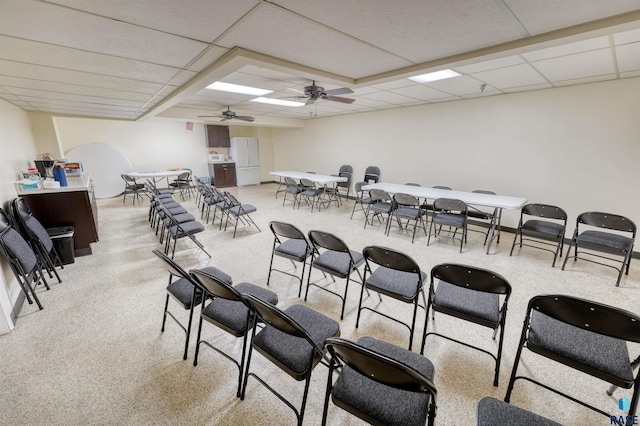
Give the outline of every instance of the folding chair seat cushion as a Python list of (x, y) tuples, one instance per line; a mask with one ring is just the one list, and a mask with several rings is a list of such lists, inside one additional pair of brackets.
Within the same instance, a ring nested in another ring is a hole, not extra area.
[(439, 212), (436, 213), (434, 221), (441, 225), (446, 225), (458, 227), (463, 227), (466, 217), (463, 215), (453, 213)]
[(179, 279), (174, 281), (167, 286), (167, 292), (172, 295), (177, 302), (186, 310), (190, 310), (192, 306), (192, 300), (196, 306), (202, 302), (202, 292), (197, 293), (194, 302), (193, 293), (195, 289), (194, 285), (188, 280), (184, 278)]
[[(349, 411), (355, 409), (366, 416), (386, 425), (425, 425), (431, 396), (427, 393), (421, 393), (408, 391), (391, 387), (366, 377), (346, 365), (332, 388), (332, 398), (335, 404)], [(434, 365), (425, 357), (391, 344), (371, 337), (361, 337), (357, 343), (366, 348), (393, 359), (414, 369), (432, 381), (434, 376)]]
[[(174, 217), (175, 221), (181, 224), (188, 222), (194, 221), (196, 219), (195, 218), (192, 214), (188, 213), (181, 213), (179, 214), (175, 214)], [(166, 226), (170, 226), (173, 222), (168, 218), (164, 218), (164, 225)]]
[(201, 222), (197, 221), (191, 221), (180, 224), (180, 230), (177, 225), (172, 226), (168, 229), (174, 239), (178, 234), (179, 238), (188, 234), (192, 234), (204, 231), (205, 230), (204, 226)]
[[(246, 325), (248, 308), (242, 301), (226, 299), (221, 297), (216, 297), (202, 310), (202, 317), (206, 320), (220, 326), (231, 334), (237, 337), (244, 336), (246, 332)], [(242, 294), (250, 294), (268, 303), (275, 305), (278, 301), (278, 297), (276, 293), (262, 287), (247, 282), (243, 282), (232, 287)], [(226, 283), (231, 285), (230, 281)]]
[(587, 249), (589, 244), (608, 248), (613, 253), (622, 253), (628, 251), (632, 243), (633, 239), (625, 236), (607, 232), (589, 230), (583, 232), (576, 237), (576, 241), (578, 242), (578, 247), (581, 244), (585, 244)]
[(364, 259), (363, 253), (350, 250), (351, 257), (345, 252), (327, 251), (321, 254), (313, 261), (313, 265), (319, 269), (337, 276), (344, 278), (348, 276), (350, 272), (350, 266), (351, 258), (352, 257), (356, 265), (359, 265)]
[(514, 425), (525, 426), (560, 426), (560, 423), (555, 422), (539, 415), (494, 398), (486, 397), (479, 401), (477, 409), (477, 426), (510, 426)]
[[(434, 305), (449, 310), (483, 319), (491, 323), (496, 323), (500, 321), (500, 302), (498, 294), (471, 290), (444, 282), (440, 280), (435, 292)], [(469, 291), (475, 291), (474, 297), (469, 297)]]
[(2, 241), (7, 249), (14, 258), (16, 258), (23, 270), (27, 275), (34, 269), (37, 263), (37, 259), (35, 254), (29, 245), (15, 229), (9, 229), (2, 235)]
[(25, 225), (36, 235), (38, 239), (42, 244), (46, 251), (46, 252), (50, 252), (53, 247), (53, 243), (49, 234), (45, 228), (41, 224), (37, 219), (30, 215), (25, 221)]
[(232, 207), (228, 209), (231, 213), (237, 216), (238, 215), (246, 214), (255, 212), (258, 209), (254, 206), (249, 204), (244, 204), (240, 205), (237, 205)]
[(418, 219), (421, 215), (422, 214), (420, 209), (416, 207), (414, 208), (404, 206), (406, 207), (401, 207), (397, 208), (394, 212), (394, 215), (398, 217), (414, 220)]
[[(167, 292), (172, 295), (177, 302), (180, 303), (183, 308), (187, 310), (191, 309), (191, 305), (193, 298), (193, 292), (195, 288), (193, 283), (185, 278), (181, 278), (170, 283), (167, 287)], [(201, 270), (217, 277), (221, 280), (231, 285), (232, 279), (230, 276), (214, 267), (206, 267), (201, 269)], [(202, 292), (196, 295), (195, 305), (201, 304), (202, 298)]]
[[(379, 266), (372, 274), (368, 276), (365, 283), (368, 288), (372, 288), (376, 291), (384, 294), (391, 295), (395, 298), (399, 295), (410, 303), (415, 298), (418, 291), (417, 278), (417, 274), (403, 271), (396, 270), (382, 266)], [(427, 274), (421, 270), (421, 282), (425, 281)]]
[(311, 244), (311, 243), (301, 239), (288, 239), (275, 248), (275, 253), (286, 258), (302, 262), (304, 260), (305, 260), (308, 254), (308, 248)]
[[(603, 372), (628, 383), (632, 383), (634, 379), (626, 342), (622, 340), (584, 330), (557, 320), (539, 312), (533, 311), (532, 314), (528, 340), (528, 348), (535, 352), (540, 352), (544, 355), (560, 362), (564, 362), (551, 354), (556, 354), (570, 361), (576, 361), (594, 369)], [(593, 375), (599, 376), (594, 370)]]
[(564, 230), (564, 226), (561, 224), (548, 221), (536, 220), (528, 220), (522, 225), (521, 229), (523, 234), (531, 236), (540, 236), (543, 238), (547, 238), (551, 237), (556, 238), (560, 238), (563, 234)]
[[(255, 336), (252, 343), (257, 350), (297, 380), (302, 380), (310, 367), (309, 365), (314, 349), (305, 339), (285, 333), (268, 325)], [(322, 348), (327, 338), (338, 336), (340, 332), (339, 323), (303, 305), (294, 305), (284, 310), (284, 313), (301, 325), (308, 333), (312, 341)]]

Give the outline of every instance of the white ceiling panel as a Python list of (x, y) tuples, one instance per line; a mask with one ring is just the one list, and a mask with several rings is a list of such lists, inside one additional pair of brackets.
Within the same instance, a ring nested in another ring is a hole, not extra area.
[(82, 86), (97, 87), (108, 89), (121, 90), (149, 94), (153, 94), (162, 89), (162, 84), (134, 80), (89, 73), (35, 65), (21, 63), (3, 60), (0, 60), (0, 75), (18, 77), (29, 79), (78, 85)]
[(521, 64), (525, 62), (520, 56), (514, 55), (498, 59), (478, 62), (474, 64), (462, 66), (455, 67), (454, 70), (464, 73), (469, 74), (477, 73), (485, 71), (508, 67)]
[[(204, 43), (98, 16), (38, 1), (29, 0), (11, 1), (4, 0), (3, 5), (3, 12), (0, 19), (0, 26), (4, 35), (27, 39), (89, 51), (164, 65), (182, 67), (187, 64), (206, 47)], [(28, 21), (30, 25), (23, 25)]]
[(218, 44), (228, 48), (238, 46), (303, 65), (354, 78), (411, 65), (407, 60), (328, 28), (264, 3), (264, 7), (249, 15), (242, 23), (235, 26), (219, 40)]
[[(50, 2), (68, 6), (75, 9), (86, 11), (99, 15), (111, 17), (118, 20), (161, 31), (206, 42), (212, 42), (228, 27), (230, 22), (235, 22), (260, 2), (256, 0), (237, 0), (231, 1), (213, 0), (187, 1), (164, 0), (142, 1), (120, 0), (99, 1), (93, 0), (49, 0)], [(149, 13), (150, 4), (153, 9), (153, 13)]]
[(408, 97), (414, 99), (429, 101), (441, 98), (446, 98), (451, 96), (451, 95), (427, 86), (425, 85), (417, 84), (409, 87), (394, 89), (393, 92), (394, 93)]
[(610, 49), (602, 49), (594, 51), (592, 51), (533, 62), (532, 65), (537, 69), (549, 80), (553, 82), (597, 76), (615, 73), (615, 69), (612, 55)]
[[(522, 37), (516, 20), (512, 15), (504, 13), (494, 0), (453, 1), (447, 0), (402, 0), (402, 7), (391, 6), (388, 0), (314, 2), (294, 0), (276, 0), (275, 3), (346, 34), (350, 34), (359, 39), (417, 63), (485, 47)], [(466, 26), (455, 25), (461, 18), (466, 20)], [(406, 43), (406, 40), (415, 40), (420, 42)], [(484, 37), (476, 37), (480, 33)]]
[(0, 58), (30, 64), (48, 66), (56, 68), (67, 69), (125, 78), (162, 83), (170, 80), (179, 70), (178, 68), (153, 64), (84, 51), (60, 46), (56, 46), (45, 43), (19, 39), (0, 35)]
[(614, 43), (617, 45), (636, 42), (640, 42), (640, 29), (634, 29), (636, 30), (625, 31), (627, 32), (618, 33), (613, 35)]
[[(461, 76), (428, 83), (427, 84), (428, 86), (446, 93), (460, 96), (479, 93), (483, 90), (481, 86), (484, 82), (479, 81), (475, 78), (467, 76)], [(487, 86), (483, 89), (486, 90)]]
[(473, 77), (490, 85), (498, 89), (503, 89), (527, 86), (531, 86), (546, 83), (546, 80), (528, 64), (523, 64), (482, 72), (474, 73)]
[(616, 46), (615, 49), (618, 63), (618, 67), (620, 72), (625, 72), (637, 70), (640, 70), (640, 42)]
[(531, 35), (539, 34), (621, 14), (638, 10), (640, 6), (640, 0), (589, 0), (585, 1), (577, 0), (546, 0), (542, 1), (520, 0), (498, 0), (504, 2)]
[[(181, 111), (180, 119), (224, 110), (227, 106), (246, 115), (264, 115), (305, 119), (484, 96), (640, 76), (640, 0), (588, 0), (588, 8), (581, 0), (428, 0), (406, 0), (390, 3), (385, 0), (234, 0), (0, 0), (0, 97), (29, 111), (35, 108), (43, 112), (129, 119), (158, 115), (170, 117), (173, 105)], [(269, 98), (297, 98), (313, 79), (326, 90), (347, 87), (354, 91), (343, 96), (356, 100), (351, 104), (323, 101), (299, 109), (250, 102), (251, 96), (201, 89), (215, 80), (273, 90)], [(405, 77), (450, 68), (462, 73), (460, 77), (419, 85)]]
[(534, 51), (533, 52), (523, 53), (522, 56), (528, 61), (535, 61), (580, 53), (599, 49), (608, 48), (610, 44), (609, 37), (605, 36), (587, 40), (553, 47)]

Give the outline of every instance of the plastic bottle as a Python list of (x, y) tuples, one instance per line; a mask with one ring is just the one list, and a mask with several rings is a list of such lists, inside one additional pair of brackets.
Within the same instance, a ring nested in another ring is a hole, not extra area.
[(53, 169), (53, 172), (54, 180), (60, 182), (60, 187), (67, 186), (67, 180), (64, 168), (60, 165), (55, 165)]

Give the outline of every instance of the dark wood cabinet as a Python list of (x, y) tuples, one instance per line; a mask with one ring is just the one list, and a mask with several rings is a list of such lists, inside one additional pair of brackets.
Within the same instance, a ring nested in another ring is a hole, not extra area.
[(209, 163), (211, 177), (212, 177), (214, 185), (219, 188), (234, 186), (236, 186), (236, 174), (235, 163)]
[(207, 147), (224, 147), (229, 148), (230, 146), (229, 126), (206, 125)]

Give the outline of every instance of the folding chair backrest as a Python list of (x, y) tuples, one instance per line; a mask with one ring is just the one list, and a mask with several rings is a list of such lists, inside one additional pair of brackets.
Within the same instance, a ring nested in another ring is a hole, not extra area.
[(309, 238), (314, 245), (328, 250), (340, 252), (349, 253), (349, 248), (341, 239), (336, 236), (332, 234), (321, 231), (312, 230), (308, 232)]
[(362, 191), (362, 187), (368, 185), (368, 182), (356, 182), (354, 186), (356, 193), (358, 193)]
[(416, 207), (420, 205), (419, 200), (414, 196), (407, 194), (400, 193), (396, 193), (395, 195), (394, 193), (393, 199), (396, 203), (397, 205), (402, 206), (416, 206)]
[(551, 205), (543, 204), (539, 204), (534, 203), (525, 205), (522, 209), (522, 213), (528, 215), (544, 218), (560, 220), (567, 220), (567, 215), (565, 211), (559, 207)]
[(529, 303), (528, 312), (537, 311), (554, 319), (588, 331), (623, 340), (640, 343), (640, 316), (621, 309), (587, 300), (564, 295), (543, 295), (532, 298)]
[(317, 352), (322, 353), (324, 350), (315, 344), (307, 332), (298, 322), (291, 318), (285, 313), (275, 306), (265, 302), (250, 294), (244, 294), (243, 296), (245, 300), (250, 306), (253, 311), (264, 321), (264, 323), (272, 326), (278, 330), (287, 334), (305, 339), (314, 347)]
[(376, 166), (369, 166), (365, 169), (364, 182), (368, 182), (372, 181), (376, 183), (379, 181), (380, 173), (380, 168)]
[(383, 190), (377, 189), (371, 189), (370, 191), (370, 195), (373, 200), (377, 201), (381, 201), (385, 202), (386, 201), (390, 201), (392, 198), (389, 193)]
[(340, 338), (328, 338), (325, 343), (326, 348), (332, 356), (362, 375), (383, 384), (408, 391), (415, 392), (425, 392), (431, 394), (434, 404), (437, 393), (436, 388), (432, 381), (415, 370), (395, 360), (354, 343)]
[(280, 236), (287, 238), (294, 239), (298, 239), (305, 240), (305, 234), (300, 230), (292, 224), (281, 222), (275, 221), (271, 221), (269, 225), (271, 230), (275, 235)]
[(19, 232), (10, 226), (10, 222), (5, 212), (0, 210), (0, 237), (0, 243), (3, 252), (7, 257), (10, 263), (14, 266), (19, 266), (24, 274), (28, 274), (32, 272), (37, 265), (37, 258), (33, 250)]
[(418, 274), (420, 277), (420, 268), (412, 258), (401, 252), (389, 248), (378, 246), (368, 246), (363, 250), (363, 254), (367, 262), (371, 262), (384, 267), (400, 271)]
[(50, 252), (53, 246), (51, 238), (46, 230), (42, 225), (39, 220), (34, 217), (30, 209), (24, 200), (20, 198), (12, 200), (11, 204), (14, 216), (29, 236), (30, 239), (36, 239), (42, 246), (46, 252)]
[(441, 210), (459, 212), (463, 212), (463, 213), (467, 211), (467, 205), (462, 201), (457, 199), (445, 198), (439, 198), (434, 201), (434, 210)]
[(242, 204), (230, 193), (231, 192), (226, 191), (223, 192), (224, 195), (232, 206), (238, 206)]
[(190, 275), (172, 259), (156, 249), (154, 248), (153, 253), (165, 262), (165, 265), (169, 272), (173, 275), (192, 281), (192, 279)]
[(241, 301), (244, 303), (243, 296), (235, 289), (230, 284), (225, 282), (215, 275), (199, 269), (195, 269), (190, 271), (191, 276), (209, 293), (214, 296), (229, 300)]
[(636, 231), (636, 227), (635, 223), (626, 217), (614, 214), (599, 212), (586, 212), (579, 215), (577, 219), (577, 224), (583, 224), (600, 228), (627, 232), (631, 232), (635, 238)]
[(456, 286), (477, 291), (506, 295), (508, 300), (511, 293), (511, 287), (505, 278), (500, 275), (488, 270), (465, 265), (447, 263), (434, 266), (431, 271), (432, 280), (437, 279)]

